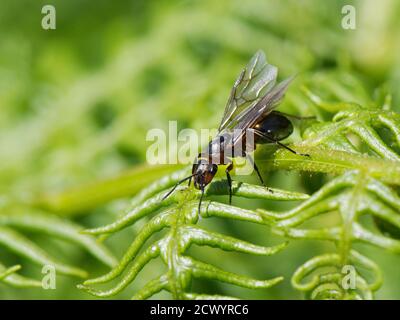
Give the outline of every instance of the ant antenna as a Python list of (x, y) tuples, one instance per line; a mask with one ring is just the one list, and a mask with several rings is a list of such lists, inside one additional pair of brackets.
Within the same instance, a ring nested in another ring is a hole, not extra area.
[(162, 201), (166, 199), (169, 195), (173, 193), (176, 188), (182, 183), (190, 179), (194, 176), (198, 174), (196, 173), (194, 174), (193, 174), (177, 182), (173, 188), (165, 195), (163, 196)]

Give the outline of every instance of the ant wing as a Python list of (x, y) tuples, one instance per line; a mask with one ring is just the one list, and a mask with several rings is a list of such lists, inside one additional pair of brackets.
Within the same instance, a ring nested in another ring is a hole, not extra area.
[(289, 77), (291, 78), (286, 79), (275, 86), (260, 99), (255, 104), (239, 113), (231, 122), (232, 127), (230, 128), (233, 130), (237, 130), (241, 132), (240, 134), (235, 136), (233, 140), (234, 145), (245, 133), (247, 129), (252, 128), (258, 123), (267, 117), (279, 103), (283, 97), (285, 92), (293, 77)]
[(278, 72), (277, 67), (267, 63), (265, 55), (260, 49), (251, 59), (247, 65), (240, 74), (233, 87), (225, 109), (223, 117), (219, 127), (219, 132), (227, 128), (231, 128), (236, 125), (231, 121), (246, 110), (251, 109), (274, 87)]
[(267, 93), (255, 104), (248, 108), (244, 110), (239, 114), (232, 120), (232, 129), (238, 129), (245, 130), (252, 127), (257, 123), (266, 117), (279, 103), (283, 97), (285, 92), (293, 77), (291, 77), (284, 80), (275, 86)]

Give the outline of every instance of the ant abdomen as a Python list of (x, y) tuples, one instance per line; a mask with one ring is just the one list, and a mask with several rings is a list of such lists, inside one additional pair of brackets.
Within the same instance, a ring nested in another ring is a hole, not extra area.
[(255, 126), (256, 130), (260, 131), (271, 139), (265, 139), (260, 136), (256, 136), (256, 143), (263, 144), (267, 143), (271, 143), (271, 141), (280, 141), (286, 138), (293, 133), (293, 126), (290, 120), (285, 116), (280, 114), (273, 111), (261, 122)]

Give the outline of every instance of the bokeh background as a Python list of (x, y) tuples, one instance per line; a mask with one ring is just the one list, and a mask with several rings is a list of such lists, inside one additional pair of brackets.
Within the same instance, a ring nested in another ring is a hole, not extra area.
[[(146, 162), (146, 132), (152, 128), (168, 129), (168, 120), (177, 120), (179, 129), (217, 127), (234, 79), (257, 49), (264, 50), (270, 62), (279, 67), (281, 77), (298, 74), (282, 106), (282, 110), (305, 115), (313, 115), (316, 109), (299, 88), (305, 85), (328, 101), (347, 101), (365, 104), (380, 101), (385, 93), (392, 92), (394, 109), (399, 110), (400, 94), (400, 2), (395, 0), (330, 1), (310, 0), (193, 1), (139, 0), (126, 1), (86, 0), (50, 1), (2, 0), (0, 4), (0, 214), (41, 192), (55, 192), (117, 176)], [(316, 254), (333, 250), (333, 246), (317, 242), (295, 241), (284, 252), (272, 257), (251, 257), (207, 249), (198, 250), (197, 254), (222, 267), (259, 278), (284, 275), (287, 280), (269, 290), (248, 290), (211, 282), (193, 283), (194, 287), (205, 292), (219, 292), (244, 298), (265, 299), (300, 299), (303, 295), (291, 288), (289, 279), (297, 267)], [(98, 226), (115, 219), (129, 202), (129, 194), (138, 191), (133, 187), (115, 200), (94, 202), (84, 210), (67, 210), (53, 211), (84, 226)], [(16, 289), (0, 283), (0, 299), (24, 299), (93, 298), (75, 288), (80, 279), (60, 277), (56, 290)], [(374, 249), (359, 247), (382, 267), (385, 277), (383, 287), (377, 292), (377, 298), (400, 299), (400, 257)], [(27, 235), (65, 261), (84, 267), (94, 276), (107, 270), (79, 249), (39, 234)], [(278, 242), (264, 228), (226, 221), (207, 222), (208, 227), (250, 241), (267, 244)], [(269, 185), (312, 193), (326, 177), (277, 172), (267, 178)], [(139, 225), (110, 238), (106, 243), (119, 258), (138, 231)], [(21, 262), (24, 273), (40, 278), (40, 269), (0, 247), (0, 260), (9, 265)], [(149, 277), (163, 267), (156, 261), (147, 267), (137, 281), (115, 298), (127, 298)], [(47, 3), (56, 7), (56, 30), (43, 30), (41, 26), (41, 9)], [(356, 30), (342, 29), (342, 6), (350, 3), (356, 7)], [(283, 209), (280, 203), (243, 202), (244, 206)], [(163, 292), (155, 298), (169, 298)]]

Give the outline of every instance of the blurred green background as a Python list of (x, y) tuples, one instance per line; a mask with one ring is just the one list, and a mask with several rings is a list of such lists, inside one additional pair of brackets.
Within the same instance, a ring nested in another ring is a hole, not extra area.
[[(313, 106), (299, 89), (305, 84), (329, 101), (349, 101), (366, 104), (379, 100), (381, 92), (392, 92), (395, 110), (400, 103), (400, 2), (395, 0), (325, 1), (315, 0), (187, 1), (109, 1), (71, 0), (57, 1), (1, 0), (0, 8), (0, 213), (43, 190), (52, 192), (114, 176), (145, 162), (147, 131), (152, 128), (168, 129), (168, 120), (177, 120), (179, 129), (217, 127), (234, 79), (257, 49), (264, 49), (269, 62), (279, 67), (281, 78), (297, 73), (296, 80), (289, 90), (281, 109), (299, 114), (314, 115)], [(271, 257), (251, 257), (208, 249), (198, 249), (195, 253), (222, 267), (259, 278), (284, 275), (286, 281), (268, 290), (248, 290), (211, 282), (193, 283), (194, 287), (204, 292), (219, 292), (244, 298), (267, 299), (301, 298), (302, 294), (292, 289), (289, 280), (295, 268), (316, 254), (334, 250), (333, 246), (317, 242), (295, 241), (281, 254)], [(0, 299), (50, 298), (92, 298), (74, 287), (79, 280), (61, 276), (56, 290), (14, 289), (0, 283)], [(359, 247), (382, 267), (385, 277), (383, 286), (378, 292), (377, 298), (400, 299), (400, 257), (374, 249)], [(58, 242), (32, 233), (31, 238), (68, 262), (84, 267), (94, 276), (107, 270), (86, 254), (72, 245)], [(129, 202), (129, 198), (122, 198), (78, 214), (62, 213), (67, 217), (87, 227), (98, 226), (115, 219)], [(264, 228), (225, 221), (206, 221), (209, 228), (260, 244), (270, 244), (274, 242)], [(275, 173), (268, 177), (268, 184), (292, 190), (313, 192), (324, 178), (320, 176), (307, 176), (296, 173)], [(138, 229), (139, 225), (110, 238), (106, 243), (119, 258), (129, 245)], [(25, 273), (40, 278), (40, 270), (0, 247), (0, 260), (8, 264), (21, 263)], [(41, 9), (47, 3), (56, 7), (56, 30), (43, 30), (41, 26)], [(142, 276), (117, 298), (127, 298), (151, 275), (159, 271), (161, 264), (156, 261), (144, 269)], [(356, 7), (356, 30), (342, 29), (342, 6), (350, 3)], [(280, 209), (282, 204), (262, 202), (246, 203), (242, 205)], [(155, 296), (166, 299), (166, 293)]]

